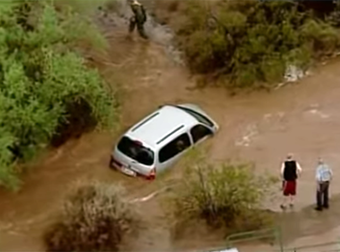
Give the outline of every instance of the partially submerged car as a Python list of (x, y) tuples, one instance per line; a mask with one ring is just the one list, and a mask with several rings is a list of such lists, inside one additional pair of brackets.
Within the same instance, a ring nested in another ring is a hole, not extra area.
[(129, 176), (142, 176), (148, 179), (154, 179), (156, 175), (174, 165), (189, 148), (201, 142), (218, 131), (219, 127), (216, 122), (203, 111), (199, 106), (192, 104), (170, 105), (166, 105), (160, 106), (158, 110), (148, 116), (132, 127), (120, 138), (111, 155), (110, 163), (110, 167), (118, 170)]

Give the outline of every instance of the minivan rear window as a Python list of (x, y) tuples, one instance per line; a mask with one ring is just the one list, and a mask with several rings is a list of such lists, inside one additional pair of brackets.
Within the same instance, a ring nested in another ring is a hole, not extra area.
[(119, 142), (117, 147), (119, 151), (141, 164), (151, 166), (154, 162), (154, 152), (150, 149), (146, 147), (145, 147), (140, 143), (138, 141), (134, 141), (129, 138), (125, 136), (119, 141)]

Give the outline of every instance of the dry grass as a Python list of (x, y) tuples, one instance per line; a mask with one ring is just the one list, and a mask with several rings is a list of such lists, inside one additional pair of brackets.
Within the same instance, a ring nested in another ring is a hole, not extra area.
[(124, 192), (122, 187), (112, 184), (108, 184), (96, 182), (85, 183), (81, 182), (76, 185), (72, 188), (68, 197), (66, 198), (61, 216), (46, 232), (44, 236), (44, 240), (46, 251), (119, 251), (119, 247), (123, 240), (124, 235), (138, 229), (139, 220), (138, 215), (134, 210), (134, 206), (124, 199)]

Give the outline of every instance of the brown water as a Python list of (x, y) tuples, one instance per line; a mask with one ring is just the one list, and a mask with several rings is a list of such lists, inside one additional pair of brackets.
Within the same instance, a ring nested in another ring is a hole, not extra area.
[[(174, 55), (158, 41), (168, 41), (169, 37), (162, 39), (162, 34), (169, 35), (162, 30), (152, 30), (158, 39), (148, 42), (141, 41), (136, 35), (130, 39), (126, 38), (124, 19), (114, 19), (113, 23), (106, 20), (105, 32), (110, 41), (111, 47), (104, 63), (100, 64), (102, 71), (109, 81), (121, 83), (124, 94), (122, 123), (124, 129), (156, 108), (159, 104), (171, 102), (186, 102), (199, 104), (220, 124), (221, 130), (211, 142), (211, 150), (208, 156), (213, 160), (221, 160), (230, 158), (254, 161), (261, 170), (269, 170), (274, 174), (278, 173), (280, 163), (288, 152), (294, 152), (303, 169), (303, 174), (299, 182), (299, 194), (295, 210), (281, 215), (286, 242), (296, 242), (297, 237), (305, 237), (314, 243), (337, 239), (335, 230), (340, 227), (340, 191), (338, 165), (340, 165), (340, 156), (336, 154), (340, 147), (340, 136), (338, 132), (340, 124), (340, 84), (340, 62), (336, 61), (314, 71), (313, 75), (292, 86), (287, 86), (271, 93), (256, 93), (230, 98), (223, 89), (209, 88), (202, 90), (193, 90), (194, 82), (184, 67), (178, 64), (178, 58), (168, 57)], [(109, 155), (116, 137), (112, 134), (105, 132), (87, 134), (78, 140), (70, 142), (58, 150), (52, 151), (32, 165), (29, 172), (24, 178), (24, 184), (20, 192), (12, 193), (0, 190), (0, 251), (39, 251), (41, 230), (49, 223), (51, 214), (57, 210), (69, 184), (73, 181), (82, 178), (95, 178), (116, 183), (123, 183), (133, 196), (144, 195), (156, 188), (157, 184), (125, 177), (108, 169)], [(143, 205), (140, 210), (147, 212), (149, 228), (143, 232), (136, 250), (161, 251), (182, 248), (184, 249), (219, 246), (218, 237), (206, 235), (175, 243), (171, 239), (160, 207), (156, 200)], [(322, 155), (333, 168), (335, 175), (331, 190), (331, 208), (328, 212), (316, 213), (311, 209), (314, 203), (315, 189), (314, 174), (316, 158)], [(279, 203), (275, 202), (270, 207), (276, 210)]]

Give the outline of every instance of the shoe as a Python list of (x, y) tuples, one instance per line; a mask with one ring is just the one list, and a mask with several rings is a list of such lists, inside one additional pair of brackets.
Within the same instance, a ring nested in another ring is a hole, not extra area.
[(286, 206), (282, 204), (280, 206), (282, 210), (285, 210), (286, 208)]
[(289, 206), (291, 208), (295, 207), (294, 206), (294, 204), (290, 203)]
[(329, 207), (329, 205), (324, 205), (323, 208), (328, 209)]
[(318, 211), (322, 211), (323, 210), (322, 207), (315, 207), (315, 210)]

